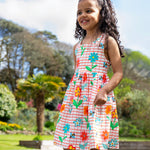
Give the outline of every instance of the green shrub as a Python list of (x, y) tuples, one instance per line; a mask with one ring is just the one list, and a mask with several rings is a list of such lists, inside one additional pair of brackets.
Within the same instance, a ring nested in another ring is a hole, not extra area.
[(17, 108), (20, 109), (26, 109), (27, 107), (27, 106), (26, 102), (20, 101), (19, 101), (17, 105)]
[(54, 122), (55, 126), (57, 121), (58, 120), (59, 112), (60, 111), (50, 111), (47, 109), (45, 109), (45, 122), (50, 121), (50, 122)]
[(15, 113), (16, 109), (16, 103), (15, 98), (13, 94), (9, 89), (8, 86), (4, 85), (5, 84), (0, 84), (0, 120), (4, 121), (8, 121), (11, 116)]
[(25, 109), (18, 109), (16, 113), (11, 117), (9, 121), (10, 123), (15, 122), (16, 122), (20, 125), (28, 130), (35, 130), (36, 126), (36, 109), (34, 108), (29, 108)]
[(46, 123), (45, 121), (45, 127), (50, 129), (51, 131), (55, 131), (56, 128), (54, 122), (47, 121)]
[(132, 121), (127, 120), (123, 119), (120, 119), (119, 122), (119, 135), (122, 137), (143, 137), (144, 135), (143, 131), (139, 129), (137, 129), (136, 125), (133, 124)]
[(35, 141), (42, 141), (43, 140), (41, 135), (38, 135), (32, 139)]

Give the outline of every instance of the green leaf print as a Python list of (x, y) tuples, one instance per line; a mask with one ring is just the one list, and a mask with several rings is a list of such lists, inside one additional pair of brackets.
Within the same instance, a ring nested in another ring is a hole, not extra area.
[(91, 85), (93, 86), (93, 81), (91, 81)]
[(66, 135), (63, 139), (63, 140), (67, 138), (67, 137)]
[(89, 127), (89, 121), (87, 124), (87, 130)]
[(73, 100), (73, 105), (77, 108), (78, 108), (78, 104), (77, 104), (76, 100)]
[(57, 122), (58, 124), (61, 118), (60, 116)]
[(118, 121), (116, 124), (115, 121), (116, 120), (115, 118), (113, 123), (110, 118), (107, 116), (108, 120), (111, 121), (110, 128), (111, 126), (112, 130), (115, 130), (113, 129), (119, 126)]
[(86, 68), (87, 70), (92, 72), (92, 69), (88, 66), (86, 66)]
[(59, 140), (62, 142), (63, 142), (62, 137), (59, 136)]
[(113, 131), (114, 129), (115, 128), (119, 126), (118, 122), (116, 123), (111, 122), (111, 125), (110, 125), (112, 129)]
[(110, 122), (112, 120), (107, 116), (105, 117), (107, 117)]
[(77, 101), (75, 100), (73, 100), (73, 105), (77, 108), (81, 105), (83, 100), (80, 100), (77, 104)]
[(81, 51), (82, 49), (81, 56), (82, 56), (84, 52), (84, 50), (87, 49), (82, 46), (81, 47)]
[(84, 117), (86, 122), (88, 122), (88, 115), (86, 119), (86, 117)]
[(98, 65), (94, 65), (93, 67), (92, 65), (92, 69), (96, 67)]
[(74, 81), (74, 85), (76, 85), (76, 81)]
[(83, 100), (80, 100), (78, 104), (79, 107), (81, 105)]

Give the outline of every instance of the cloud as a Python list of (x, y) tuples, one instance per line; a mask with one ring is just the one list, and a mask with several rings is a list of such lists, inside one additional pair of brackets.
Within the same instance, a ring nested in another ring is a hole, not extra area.
[[(67, 41), (71, 43), (71, 39), (73, 39), (74, 30), (73, 30), (75, 26), (76, 14), (77, 1), (75, 0), (53, 0), (55, 1), (49, 0), (5, 0), (5, 2), (1, 3), (0, 4), (0, 16), (6, 19), (11, 20), (21, 25), (31, 29), (44, 30), (48, 30), (52, 32), (57, 35), (60, 40)], [(72, 38), (69, 37), (73, 36), (72, 37)]]
[[(78, 0), (4, 0), (2, 1), (0, 0), (0, 16), (6, 19), (11, 20), (25, 27), (30, 29), (43, 30), (47, 30), (57, 35), (58, 39), (67, 43), (75, 44), (76, 42), (73, 36), (75, 28), (76, 16), (77, 6)], [(130, 48), (135, 50), (139, 50), (150, 57), (150, 53), (148, 52), (149, 48), (150, 34), (150, 17), (148, 14), (150, 13), (149, 6), (150, 3), (149, 0), (142, 0), (144, 1), (138, 0), (113, 0), (119, 23), (119, 29), (122, 43), (125, 47)]]

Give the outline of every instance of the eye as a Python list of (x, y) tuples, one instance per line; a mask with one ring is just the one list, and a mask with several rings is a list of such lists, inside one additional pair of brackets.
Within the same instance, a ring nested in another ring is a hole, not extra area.
[(79, 11), (77, 12), (77, 16), (81, 15), (82, 13), (83, 12)]
[(93, 12), (89, 9), (85, 11), (88, 13), (90, 13)]

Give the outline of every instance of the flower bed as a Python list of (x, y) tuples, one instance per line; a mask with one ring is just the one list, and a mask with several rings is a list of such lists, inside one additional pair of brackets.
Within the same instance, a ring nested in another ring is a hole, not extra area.
[(7, 122), (0, 121), (0, 130), (6, 132), (8, 130), (12, 130), (10, 131), (15, 130), (23, 130), (23, 129), (20, 125), (13, 123), (15, 124), (9, 123), (5, 123)]

